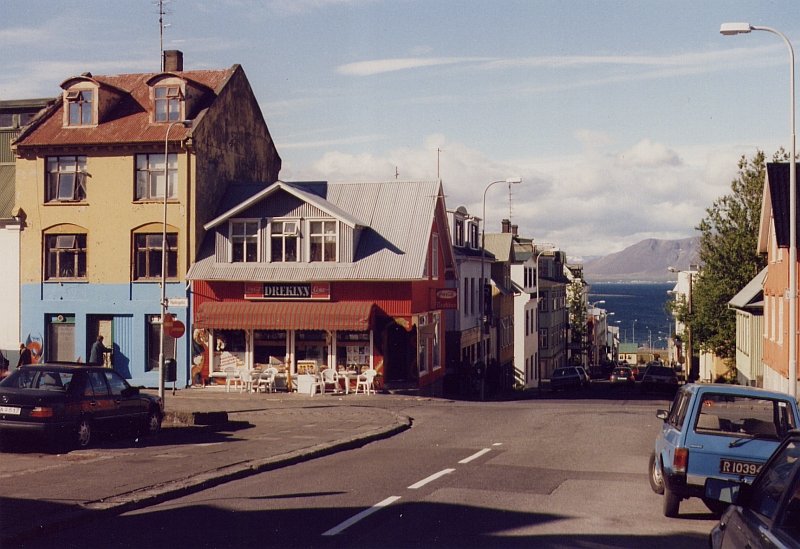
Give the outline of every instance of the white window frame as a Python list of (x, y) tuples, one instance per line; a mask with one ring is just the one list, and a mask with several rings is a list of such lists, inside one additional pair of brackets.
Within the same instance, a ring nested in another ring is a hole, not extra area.
[[(254, 218), (245, 218), (229, 220), (229, 258), (231, 263), (248, 263), (260, 261), (261, 240), (260, 219)], [(243, 246), (242, 259), (238, 261), (234, 259), (234, 250), (237, 245)], [(249, 246), (255, 246), (255, 259), (251, 261), (247, 259)]]
[[(307, 243), (305, 249), (309, 262), (338, 262), (339, 236), (339, 224), (336, 219), (308, 219)], [(321, 240), (321, 258), (315, 260), (312, 255), (312, 247), (317, 240)], [(325, 252), (327, 247), (326, 244), (330, 244), (329, 238), (333, 236), (334, 252), (334, 258), (328, 258)], [(313, 225), (322, 223), (322, 232), (314, 232)], [(333, 233), (327, 232), (326, 226), (329, 224), (333, 225)]]
[[(185, 103), (183, 91), (180, 85), (176, 84), (161, 84), (153, 88), (153, 103), (154, 107), (153, 118), (154, 122), (173, 122), (185, 119), (184, 112)], [(162, 97), (159, 95), (162, 90), (166, 90)], [(159, 110), (159, 107), (163, 102), (164, 108)]]
[[(97, 110), (98, 92), (95, 87), (83, 88), (66, 89), (63, 94), (64, 112), (64, 126), (69, 127), (82, 127), (93, 126), (97, 124)], [(73, 107), (77, 108), (78, 116), (78, 120), (73, 120)]]
[[(300, 225), (300, 221), (296, 219), (271, 219), (269, 222), (269, 261), (275, 263), (292, 263), (301, 261), (302, 248), (301, 243), (301, 237), (299, 229)], [(287, 237), (295, 239), (295, 253), (296, 257), (294, 260), (286, 259), (286, 245)], [(276, 260), (273, 256), (273, 243), (275, 238), (280, 238), (282, 243), (281, 260)], [(281, 223), (282, 232), (273, 232), (275, 224)]]

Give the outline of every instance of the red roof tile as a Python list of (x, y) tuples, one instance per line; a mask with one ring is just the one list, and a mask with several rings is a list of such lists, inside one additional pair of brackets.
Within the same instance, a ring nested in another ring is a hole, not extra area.
[[(106, 84), (127, 92), (130, 96), (124, 96), (101, 124), (90, 127), (63, 127), (63, 104), (60, 100), (45, 117), (43, 121), (21, 137), (16, 144), (19, 149), (41, 146), (90, 145), (164, 142), (166, 123), (151, 123), (149, 112), (152, 108), (147, 81), (159, 73), (140, 73), (91, 77), (102, 84)], [(224, 70), (187, 71), (177, 73), (171, 73), (204, 86), (212, 90), (212, 100), (235, 70), (235, 66)], [(175, 126), (170, 132), (170, 138), (179, 139), (183, 138), (189, 130), (180, 126)]]

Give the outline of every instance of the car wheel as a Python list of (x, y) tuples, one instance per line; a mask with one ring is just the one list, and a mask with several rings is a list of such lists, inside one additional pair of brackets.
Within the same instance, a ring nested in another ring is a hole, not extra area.
[(143, 436), (155, 436), (160, 432), (162, 419), (161, 413), (157, 410), (151, 409), (148, 413), (145, 421), (141, 429), (140, 434)]
[(663, 513), (665, 517), (672, 518), (677, 518), (679, 515), (679, 509), (681, 498), (672, 492), (666, 484), (664, 486), (664, 494)]
[(649, 480), (651, 488), (656, 494), (664, 494), (664, 481), (660, 466), (654, 452), (650, 455), (649, 468)]
[(92, 429), (92, 424), (88, 418), (83, 418), (78, 423), (74, 435), (74, 443), (77, 448), (81, 449), (86, 448), (91, 444), (93, 432)]

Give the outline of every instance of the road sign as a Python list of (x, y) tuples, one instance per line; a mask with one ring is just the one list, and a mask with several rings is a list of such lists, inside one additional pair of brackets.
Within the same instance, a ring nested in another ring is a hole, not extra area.
[(185, 332), (185, 326), (183, 322), (179, 320), (174, 320), (174, 321), (169, 329), (169, 335), (173, 338), (177, 339), (183, 336)]

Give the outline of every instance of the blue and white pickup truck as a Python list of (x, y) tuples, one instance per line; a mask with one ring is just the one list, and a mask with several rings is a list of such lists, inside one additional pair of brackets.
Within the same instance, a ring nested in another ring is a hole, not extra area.
[(706, 480), (710, 478), (727, 479), (751, 482), (786, 434), (799, 426), (800, 416), (797, 401), (787, 394), (755, 388), (722, 384), (687, 384), (679, 389), (669, 410), (657, 410), (657, 416), (664, 421), (660, 432), (656, 438), (654, 451), (650, 458), (649, 475), (651, 489), (664, 496), (663, 514), (668, 517), (677, 517), (681, 500), (691, 497), (701, 497), (712, 512), (721, 512), (724, 508), (719, 502), (704, 499)]

